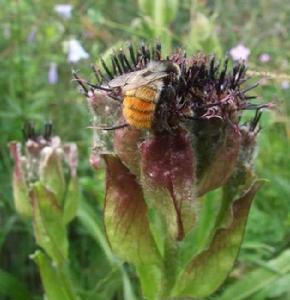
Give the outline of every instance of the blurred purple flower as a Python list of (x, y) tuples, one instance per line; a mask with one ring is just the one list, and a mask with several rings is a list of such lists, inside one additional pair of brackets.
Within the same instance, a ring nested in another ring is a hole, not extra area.
[(54, 6), (54, 11), (60, 16), (66, 19), (70, 18), (71, 17), (71, 13), (73, 8), (71, 4), (58, 4)]
[(55, 62), (51, 62), (49, 66), (48, 75), (48, 83), (51, 85), (55, 85), (58, 81), (58, 71), (57, 64)]
[(285, 90), (289, 89), (290, 87), (290, 82), (287, 80), (283, 80), (281, 83), (281, 88)]
[(30, 32), (27, 37), (27, 43), (31, 43), (34, 42), (36, 35), (36, 30), (34, 27)]
[(262, 53), (259, 58), (260, 62), (265, 63), (269, 62), (271, 60), (271, 56), (267, 53)]
[(77, 40), (73, 38), (68, 41), (65, 42), (65, 49), (68, 54), (68, 61), (72, 63), (75, 63), (82, 59), (86, 59), (89, 58), (89, 55), (84, 49), (78, 40)]
[(249, 48), (245, 47), (243, 44), (239, 44), (235, 47), (230, 49), (229, 53), (233, 60), (237, 61), (240, 60), (247, 60), (251, 52)]

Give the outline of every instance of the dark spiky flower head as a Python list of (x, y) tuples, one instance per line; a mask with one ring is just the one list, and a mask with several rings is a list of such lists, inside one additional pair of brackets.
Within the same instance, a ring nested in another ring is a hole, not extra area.
[[(258, 124), (261, 114), (261, 110), (268, 106), (251, 103), (256, 98), (248, 93), (258, 84), (247, 86), (246, 66), (242, 61), (230, 68), (227, 58), (223, 63), (217, 62), (215, 57), (200, 54), (189, 57), (180, 49), (168, 57), (162, 57), (161, 46), (158, 42), (152, 49), (144, 44), (135, 49), (130, 45), (126, 51), (121, 50), (112, 54), (110, 64), (101, 60), (101, 68), (93, 66), (96, 82), (92, 83), (82, 79), (74, 72), (74, 78), (80, 85), (86, 96), (94, 118), (94, 148), (101, 152), (106, 162), (106, 189), (105, 222), (108, 238), (114, 251), (125, 259), (138, 265), (154, 265), (159, 271), (163, 280), (156, 288), (162, 295), (204, 297), (214, 291), (223, 281), (232, 267), (239, 249), (251, 201), (260, 184), (255, 178), (253, 170), (253, 161)], [(200, 216), (205, 208), (204, 198), (208, 192), (221, 187), (222, 195), (216, 212), (212, 214), (213, 220), (208, 223), (213, 224), (206, 236), (208, 239), (200, 249), (195, 249), (191, 241), (196, 239), (194, 232), (199, 229)], [(252, 120), (245, 124), (241, 124), (242, 113), (246, 110), (256, 110)], [(199, 277), (199, 273), (203, 274), (203, 283)]]

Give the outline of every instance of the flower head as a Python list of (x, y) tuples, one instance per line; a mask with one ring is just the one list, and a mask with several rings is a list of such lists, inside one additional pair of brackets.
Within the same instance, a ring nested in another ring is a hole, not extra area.
[(269, 62), (271, 60), (271, 56), (267, 53), (262, 53), (259, 57), (260, 62), (265, 63)]
[(237, 46), (230, 49), (229, 53), (233, 60), (237, 61), (242, 60), (247, 60), (251, 52), (251, 50), (243, 45), (244, 44), (238, 44)]
[(51, 62), (49, 66), (48, 75), (48, 83), (52, 85), (56, 84), (58, 81), (58, 68), (56, 63), (55, 62)]
[(89, 57), (89, 55), (84, 49), (78, 40), (71, 38), (71, 39), (65, 42), (65, 51), (67, 52), (68, 58), (68, 62), (73, 63), (75, 63), (81, 60), (82, 59), (88, 59)]
[[(78, 187), (76, 170), (77, 164), (77, 149), (75, 144), (63, 144), (59, 137), (52, 135), (52, 125), (46, 123), (43, 134), (39, 134), (30, 123), (25, 126), (24, 130), (25, 144), (23, 153), (21, 150), (21, 144), (17, 142), (11, 142), (9, 145), (11, 155), (15, 163), (13, 173), (13, 189), (15, 208), (20, 215), (24, 217), (32, 217), (33, 221), (35, 234), (37, 242), (47, 253), (54, 260), (59, 263), (63, 261), (67, 256), (67, 245), (65, 225), (75, 217), (78, 200)], [(69, 176), (65, 176), (65, 162), (69, 169)]]
[(26, 40), (27, 40), (27, 43), (32, 43), (34, 42), (36, 38), (37, 30), (36, 28), (33, 28), (29, 33)]
[(62, 18), (69, 19), (71, 16), (71, 14), (73, 7), (71, 4), (58, 4), (54, 6), (54, 8), (55, 12), (59, 14), (59, 16), (64, 17)]
[[(252, 199), (260, 184), (255, 182), (252, 169), (255, 143), (261, 111), (266, 105), (258, 105), (250, 102), (255, 97), (247, 94), (257, 85), (242, 87), (246, 80), (246, 67), (244, 63), (236, 63), (230, 70), (228, 60), (221, 64), (214, 58), (201, 54), (188, 58), (181, 49), (164, 59), (161, 53), (161, 45), (157, 43), (153, 50), (143, 44), (136, 51), (130, 45), (127, 53), (121, 50), (117, 53), (113, 53), (111, 67), (101, 59), (102, 68), (93, 67), (97, 83), (91, 83), (74, 74), (75, 79), (80, 85), (87, 99), (94, 117), (94, 150), (98, 149), (105, 159), (107, 176), (106, 187), (105, 222), (108, 238), (114, 251), (125, 259), (138, 265), (149, 264), (155, 265), (167, 280), (172, 280), (170, 290), (171, 296), (189, 296), (200, 297), (208, 295), (221, 284), (233, 265), (242, 239), (242, 234)], [(203, 199), (208, 192), (218, 188), (223, 190), (222, 199), (218, 200), (220, 212), (212, 216), (214, 224), (207, 234), (208, 243), (199, 249), (194, 249), (194, 242), (200, 222), (200, 216), (205, 204)], [(240, 125), (243, 110), (256, 110), (256, 115), (245, 125)], [(196, 276), (195, 267), (208, 276), (209, 283), (204, 289)], [(215, 260), (224, 252), (225, 264)], [(212, 259), (214, 267), (205, 264), (207, 256)], [(168, 259), (168, 251), (181, 257), (172, 256)], [(191, 284), (196, 285), (195, 292), (190, 288)], [(221, 232), (221, 227), (227, 230)], [(156, 289), (165, 289), (161, 286)]]

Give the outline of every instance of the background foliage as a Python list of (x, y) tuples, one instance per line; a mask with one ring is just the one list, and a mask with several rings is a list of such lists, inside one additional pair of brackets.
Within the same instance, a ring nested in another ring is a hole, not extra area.
[[(95, 62), (101, 56), (106, 57), (111, 49), (120, 47), (127, 41), (137, 42), (142, 39), (152, 41), (160, 37), (166, 53), (180, 45), (190, 53), (201, 51), (216, 53), (221, 57), (231, 48), (242, 42), (250, 49), (249, 69), (257, 71), (269, 71), (276, 74), (274, 80), (263, 78), (260, 87), (255, 91), (264, 102), (274, 102), (277, 109), (264, 113), (262, 122), (263, 130), (259, 140), (259, 152), (256, 165), (258, 175), (270, 181), (258, 194), (252, 208), (245, 238), (237, 265), (225, 285), (212, 298), (219, 299), (290, 299), (290, 270), (279, 268), (289, 255), (290, 241), (290, 158), (289, 153), (290, 121), (289, 82), (280, 75), (289, 73), (290, 67), (290, 2), (281, 0), (236, 1), (144, 0), (135, 1), (127, 0), (69, 1), (73, 8), (71, 18), (64, 18), (55, 12), (54, 7), (58, 2), (51, 0), (44, 1), (34, 0), (10, 1), (0, 0), (1, 7), (0, 16), (0, 160), (0, 299), (41, 299), (42, 289), (36, 266), (29, 256), (37, 248), (31, 234), (31, 226), (16, 215), (13, 204), (10, 183), (12, 163), (6, 146), (8, 141), (22, 138), (21, 130), (24, 121), (33, 119), (38, 124), (50, 119), (55, 125), (55, 130), (64, 140), (77, 142), (80, 152), (79, 176), (82, 189), (82, 201), (78, 216), (70, 227), (70, 251), (72, 267), (75, 272), (75, 280), (81, 284), (80, 295), (85, 299), (141, 299), (137, 277), (131, 267), (123, 264), (112, 255), (104, 237), (102, 224), (103, 172), (93, 172), (88, 163), (91, 139), (91, 132), (86, 128), (91, 122), (84, 99), (71, 80), (71, 65), (64, 50), (64, 42), (72, 38), (78, 39), (91, 57), (72, 65), (84, 74), (90, 74), (90, 62)], [(48, 72), (52, 62), (57, 65), (58, 79), (55, 84), (49, 84)], [(262, 63), (259, 58), (264, 52), (270, 55), (270, 61)]]

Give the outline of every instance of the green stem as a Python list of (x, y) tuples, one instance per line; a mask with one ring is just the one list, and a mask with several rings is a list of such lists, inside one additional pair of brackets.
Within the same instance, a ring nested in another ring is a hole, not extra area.
[(67, 266), (60, 266), (58, 269), (59, 277), (66, 293), (68, 297), (68, 299), (73, 300), (79, 300), (79, 297), (77, 297), (74, 290), (70, 279), (69, 272), (67, 268)]

